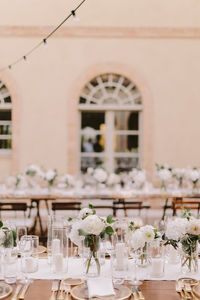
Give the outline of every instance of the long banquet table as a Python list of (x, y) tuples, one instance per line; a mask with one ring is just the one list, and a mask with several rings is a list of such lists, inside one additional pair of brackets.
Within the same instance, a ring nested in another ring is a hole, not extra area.
[[(175, 288), (175, 281), (144, 281), (144, 282), (141, 287), (141, 289), (146, 300), (166, 300), (170, 299), (171, 300), (176, 300), (180, 299), (179, 295), (176, 293)], [(50, 298), (51, 294), (51, 289), (52, 281), (50, 280), (35, 280), (34, 282), (29, 288), (26, 294), (24, 299), (27, 300), (47, 300)], [(5, 299), (11, 300), (13, 294), (8, 297)], [(16, 285), (13, 285), (14, 289)], [(71, 299), (70, 296), (69, 299)]]

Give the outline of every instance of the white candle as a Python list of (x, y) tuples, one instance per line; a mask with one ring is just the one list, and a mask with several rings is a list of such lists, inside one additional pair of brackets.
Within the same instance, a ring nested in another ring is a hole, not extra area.
[(53, 239), (52, 242), (52, 255), (59, 253), (60, 253), (60, 240), (58, 239)]
[(63, 254), (59, 253), (60, 254), (55, 254), (53, 257), (53, 271), (56, 272), (62, 272), (63, 270)]
[(153, 277), (161, 277), (163, 275), (164, 271), (164, 262), (163, 258), (152, 258), (152, 264), (151, 273)]
[(119, 270), (123, 270), (125, 266), (124, 265), (124, 260), (125, 248), (125, 244), (123, 243), (116, 243), (116, 259), (117, 269)]
[(170, 245), (169, 250), (169, 263), (173, 264), (177, 264), (179, 261), (179, 257), (178, 253), (176, 249), (174, 249), (174, 247)]
[(35, 259), (32, 257), (26, 257), (25, 260), (25, 270), (27, 273), (31, 273), (35, 271), (34, 268), (35, 270)]

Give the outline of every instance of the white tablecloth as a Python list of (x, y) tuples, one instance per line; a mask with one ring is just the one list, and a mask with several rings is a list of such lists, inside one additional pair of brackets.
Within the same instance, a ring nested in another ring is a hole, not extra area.
[[(84, 259), (70, 258), (65, 261), (64, 273), (60, 274), (54, 274), (51, 267), (48, 263), (47, 259), (39, 259), (39, 268), (37, 272), (28, 274), (28, 278), (39, 279), (61, 279), (71, 277), (84, 277), (84, 273), (85, 267), (83, 260)], [(166, 263), (165, 266), (165, 274), (163, 277), (157, 278), (150, 277), (150, 266), (146, 268), (137, 268), (138, 277), (142, 280), (175, 280), (178, 278), (188, 276), (182, 273), (181, 272), (180, 264), (176, 264), (174, 265)], [(111, 269), (110, 260), (106, 260), (105, 263), (101, 267), (101, 275), (107, 277), (111, 277), (112, 275)], [(123, 278), (129, 280), (134, 277), (134, 268), (133, 261), (129, 259), (129, 268), (127, 272), (126, 278)], [(22, 273), (20, 271), (20, 259), (18, 262), (18, 277), (22, 276)], [(200, 280), (200, 273), (189, 276), (191, 277)], [(0, 279), (3, 279), (3, 269), (0, 273)], [(199, 267), (200, 269), (200, 264)]]

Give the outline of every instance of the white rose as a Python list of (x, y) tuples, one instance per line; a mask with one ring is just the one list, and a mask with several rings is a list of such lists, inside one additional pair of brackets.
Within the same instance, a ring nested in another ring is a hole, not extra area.
[(172, 239), (177, 241), (185, 234), (186, 234), (188, 223), (187, 219), (183, 218), (175, 218), (177, 219), (168, 222), (167, 225), (165, 234), (168, 239)]
[(96, 215), (90, 215), (84, 219), (81, 224), (81, 229), (87, 233), (87, 234), (91, 234), (98, 235), (103, 231), (105, 227), (105, 223)]
[(81, 225), (80, 226), (80, 222), (76, 222), (74, 223), (73, 223), (71, 231), (69, 237), (71, 241), (75, 244), (79, 246), (81, 246), (81, 242), (84, 240), (84, 236), (80, 236), (78, 230), (79, 230)]
[(140, 249), (138, 248), (143, 248), (145, 246), (145, 242), (143, 232), (142, 234), (141, 230), (137, 229), (139, 230), (134, 231), (132, 235), (131, 241), (130, 242), (132, 247), (136, 250)]
[(189, 179), (193, 182), (197, 181), (197, 179), (198, 181), (200, 177), (200, 173), (199, 170), (193, 169), (195, 170), (189, 170), (188, 175)]
[(174, 169), (173, 169), (172, 173), (178, 178), (183, 178), (185, 176), (186, 172), (187, 171), (183, 168), (176, 168)]
[(188, 225), (187, 228), (187, 232), (190, 234), (196, 235), (200, 235), (200, 220), (198, 219), (194, 219), (190, 220)]
[(79, 213), (78, 218), (81, 219), (87, 215), (92, 215), (93, 214), (93, 210), (89, 208), (85, 208), (81, 209), (81, 211)]

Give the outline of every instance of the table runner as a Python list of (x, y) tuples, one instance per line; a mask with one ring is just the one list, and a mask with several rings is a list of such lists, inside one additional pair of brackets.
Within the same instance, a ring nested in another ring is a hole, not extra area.
[[(50, 265), (48, 264), (47, 259), (39, 259), (39, 269), (37, 272), (28, 274), (28, 278), (39, 279), (61, 279), (69, 277), (84, 277), (84, 272), (85, 268), (83, 259), (79, 258), (73, 258), (69, 257), (68, 262), (66, 260), (65, 271), (61, 274), (57, 274), (53, 273)], [(180, 264), (176, 264), (174, 265), (166, 263), (165, 266), (165, 276), (158, 278), (154, 278), (149, 275), (150, 270), (150, 266), (146, 268), (138, 268), (138, 275), (139, 279), (144, 280), (175, 280), (181, 277), (189, 276), (180, 272), (181, 268)], [(110, 260), (106, 260), (104, 264), (101, 267), (101, 275), (107, 277), (112, 277), (111, 271)], [(131, 259), (129, 262), (129, 270), (127, 271), (127, 275), (125, 279), (129, 280), (133, 278), (134, 274), (134, 267), (133, 262)], [(200, 280), (200, 272), (195, 275), (191, 275), (190, 277)], [(20, 278), (20, 259), (18, 262), (18, 273)], [(3, 275), (4, 274), (0, 273), (0, 279), (3, 279)]]

